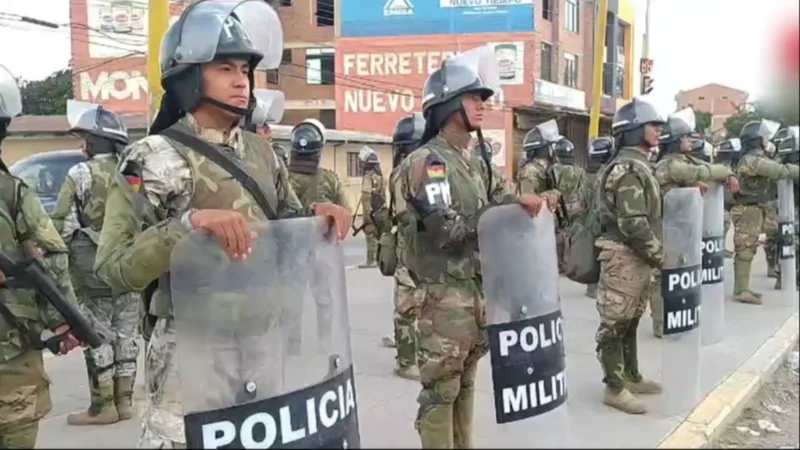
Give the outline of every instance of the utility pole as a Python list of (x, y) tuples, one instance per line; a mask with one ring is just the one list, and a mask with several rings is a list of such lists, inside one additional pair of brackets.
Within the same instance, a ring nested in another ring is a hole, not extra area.
[(605, 47), (605, 41), (607, 25), (607, 16), (609, 4), (609, 0), (599, 0), (594, 23), (595, 32), (593, 61), (594, 65), (592, 89), (592, 101), (590, 113), (590, 121), (589, 136), (590, 140), (596, 138), (599, 133), (599, 119), (601, 108), (602, 96), (603, 54)]
[(159, 62), (159, 58), (161, 41), (169, 25), (169, 0), (149, 0), (148, 21), (148, 51), (147, 55), (148, 103), (148, 127), (154, 118), (159, 107), (163, 91), (161, 84), (161, 72)]
[(643, 39), (643, 44), (642, 55), (640, 63), (641, 81), (641, 86), (640, 93), (645, 94), (650, 93), (653, 89), (651, 72), (652, 73), (653, 62), (650, 58), (650, 46), (651, 24), (651, 4), (652, 0), (646, 0), (645, 33)]

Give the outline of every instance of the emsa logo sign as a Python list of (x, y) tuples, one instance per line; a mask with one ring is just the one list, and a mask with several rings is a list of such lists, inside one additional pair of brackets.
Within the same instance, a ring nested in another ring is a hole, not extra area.
[(79, 86), (79, 92), (82, 100), (92, 102), (114, 100), (132, 100), (137, 101), (147, 97), (148, 89), (146, 78), (138, 71), (124, 72), (126, 71), (119, 71), (109, 72), (103, 71), (98, 73), (95, 79), (87, 72), (80, 73)]
[(384, 6), (383, 13), (384, 16), (404, 16), (413, 15), (413, 4), (408, 0), (387, 0)]

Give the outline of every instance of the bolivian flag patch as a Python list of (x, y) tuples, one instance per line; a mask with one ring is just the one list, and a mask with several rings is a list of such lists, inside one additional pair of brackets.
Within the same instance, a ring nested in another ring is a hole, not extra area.
[(126, 175), (125, 178), (131, 187), (135, 192), (139, 192), (141, 187), (141, 177), (139, 177), (132, 175)]
[(441, 180), (445, 178), (445, 169), (444, 165), (438, 164), (434, 165), (427, 165), (427, 175), (428, 179), (433, 180)]

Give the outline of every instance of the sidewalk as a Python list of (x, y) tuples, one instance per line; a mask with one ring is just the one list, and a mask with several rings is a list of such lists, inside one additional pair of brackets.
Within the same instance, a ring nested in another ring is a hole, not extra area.
[[(412, 427), (417, 408), (418, 383), (397, 378), (392, 374), (394, 350), (380, 347), (380, 338), (391, 331), (392, 301), (392, 280), (381, 276), (376, 270), (348, 270), (348, 287), (362, 446), (366, 448), (420, 448), (419, 438)], [(629, 416), (602, 405), (603, 389), (600, 368), (595, 356), (594, 335), (599, 321), (594, 301), (584, 296), (584, 287), (562, 278), (561, 285), (568, 373), (570, 426), (574, 446), (600, 448), (655, 448), (686, 416), (665, 417), (658, 413), (658, 396), (646, 397), (651, 412), (640, 416)], [(795, 311), (796, 306), (786, 307), (776, 306), (780, 293), (772, 289), (773, 280), (766, 279), (764, 257), (760, 253), (754, 265), (753, 288), (765, 294), (764, 306), (755, 306), (726, 302), (726, 334), (724, 343), (702, 349), (701, 388), (704, 397), (733, 372), (782, 326)], [(129, 448), (135, 445), (141, 424), (136, 419), (110, 426), (82, 428), (67, 427), (63, 414), (89, 403), (80, 354), (48, 359), (47, 368), (55, 383), (53, 387), (54, 412), (41, 423), (38, 448), (96, 448), (100, 447)], [(509, 435), (498, 434), (494, 428), (489, 361), (488, 356), (480, 362), (477, 385), (474, 432), (475, 446), (481, 448), (529, 445), (544, 446), (560, 444), (546, 442), (546, 434), (532, 429), (528, 442), (513, 442)], [(649, 311), (643, 319), (639, 330), (641, 371), (647, 376), (658, 381), (660, 377), (662, 342), (652, 337)], [(732, 261), (727, 259), (727, 286), (732, 286)]]

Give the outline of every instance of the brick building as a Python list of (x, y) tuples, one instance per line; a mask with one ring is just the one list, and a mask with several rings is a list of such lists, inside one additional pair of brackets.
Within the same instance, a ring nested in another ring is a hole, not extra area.
[(690, 107), (699, 112), (707, 112), (712, 114), (712, 123), (709, 132), (720, 136), (724, 135), (724, 123), (727, 118), (736, 113), (738, 109), (747, 103), (749, 95), (747, 92), (719, 84), (715, 83), (711, 83), (686, 91), (679, 91), (675, 98), (678, 109)]

